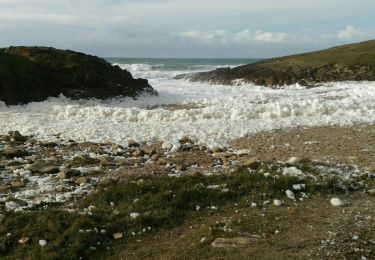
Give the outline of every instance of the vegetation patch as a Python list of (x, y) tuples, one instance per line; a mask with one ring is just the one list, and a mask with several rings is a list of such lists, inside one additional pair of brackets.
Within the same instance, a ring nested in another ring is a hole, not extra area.
[[(7, 259), (33, 259), (37, 258), (48, 259), (67, 259), (88, 258), (113, 254), (113, 247), (132, 242), (140, 238), (146, 238), (157, 231), (170, 229), (202, 214), (219, 214), (230, 207), (249, 208), (252, 202), (262, 206), (265, 201), (271, 201), (275, 199), (294, 202), (286, 196), (285, 190), (293, 190), (294, 184), (305, 184), (302, 191), (294, 191), (297, 200), (317, 193), (322, 194), (340, 193), (351, 191), (342, 187), (351, 186), (335, 178), (324, 178), (319, 180), (319, 173), (305, 165), (298, 165), (297, 168), (309, 171), (312, 177), (303, 178), (292, 176), (283, 175), (280, 166), (269, 164), (262, 164), (257, 170), (241, 169), (231, 174), (225, 174), (205, 176), (200, 174), (191, 176), (147, 178), (139, 179), (123, 184), (119, 184), (94, 192), (80, 203), (74, 211), (55, 208), (44, 209), (28, 212), (7, 212), (1, 217), (0, 234), (0, 258)], [(40, 245), (39, 240), (48, 241), (44, 247)]]

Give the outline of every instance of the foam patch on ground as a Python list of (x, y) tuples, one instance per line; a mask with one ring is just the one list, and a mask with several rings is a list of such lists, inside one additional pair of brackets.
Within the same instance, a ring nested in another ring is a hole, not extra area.
[[(143, 141), (151, 141), (162, 140), (173, 145), (179, 139), (186, 136), (198, 142), (213, 146), (219, 146), (226, 145), (229, 140), (262, 131), (303, 126), (307, 127), (331, 125), (348, 126), (359, 123), (375, 123), (375, 82), (360, 82), (330, 83), (318, 88), (306, 89), (296, 86), (277, 90), (250, 85), (242, 86), (219, 86), (182, 81), (158, 79), (160, 80), (151, 80), (151, 84), (161, 93), (158, 97), (149, 96), (141, 97), (137, 100), (127, 99), (120, 99), (103, 102), (95, 100), (87, 100), (73, 101), (63, 97), (50, 99), (44, 102), (33, 103), (23, 106), (10, 106), (0, 105), (0, 132), (4, 133), (11, 130), (17, 130), (26, 135), (36, 135), (41, 139), (53, 140), (57, 134), (66, 139), (72, 139), (77, 141), (114, 142), (121, 144), (126, 144), (128, 140)], [(161, 108), (149, 109), (153, 106), (172, 105), (190, 104), (195, 109), (184, 109), (174, 110)]]

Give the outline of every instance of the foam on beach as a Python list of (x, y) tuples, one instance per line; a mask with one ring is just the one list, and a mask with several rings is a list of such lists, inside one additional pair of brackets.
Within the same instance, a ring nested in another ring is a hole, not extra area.
[[(229, 86), (212, 85), (167, 79), (151, 79), (150, 84), (159, 91), (160, 96), (145, 96), (134, 100), (125, 98), (108, 101), (88, 100), (73, 101), (64, 97), (52, 98), (43, 102), (37, 102), (22, 106), (10, 106), (0, 105), (0, 132), (5, 133), (11, 130), (17, 130), (26, 135), (36, 135), (38, 139), (54, 140), (57, 135), (67, 140), (102, 142), (113, 142), (125, 145), (129, 139), (142, 142), (160, 140), (173, 147), (180, 138), (187, 137), (212, 147), (226, 145), (229, 140), (259, 132), (303, 126), (307, 127), (337, 125), (342, 126), (375, 122), (375, 82), (367, 82), (329, 83), (317, 88), (305, 89), (297, 85), (277, 90), (251, 85)], [(183, 109), (167, 109), (164, 105), (176, 105)]]

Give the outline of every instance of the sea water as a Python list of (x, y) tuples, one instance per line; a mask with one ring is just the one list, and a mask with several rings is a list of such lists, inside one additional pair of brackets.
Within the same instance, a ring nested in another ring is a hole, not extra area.
[(302, 126), (307, 127), (335, 125), (340, 126), (350, 126), (356, 124), (375, 124), (375, 82), (350, 82), (328, 83), (316, 88), (307, 89), (298, 85), (287, 86), (281, 89), (272, 89), (251, 84), (223, 85), (214, 85), (172, 79), (178, 74), (210, 70), (221, 67), (230, 67), (255, 62), (255, 59), (242, 60), (234, 59), (137, 59), (107, 58), (110, 62), (130, 71), (137, 78), (147, 78), (152, 86), (159, 92), (159, 96), (141, 96), (135, 100), (128, 97), (102, 101), (96, 100), (71, 100), (62, 96), (58, 98), (51, 98), (43, 102), (34, 102), (27, 105), (8, 107), (0, 103), (0, 134), (12, 130), (19, 130), (22, 134), (35, 135), (38, 139), (55, 140), (57, 136), (66, 140), (72, 139), (78, 141), (109, 142), (125, 144), (130, 140), (143, 142), (164, 141), (164, 147), (175, 149), (178, 145), (178, 140), (183, 137), (188, 137), (197, 142), (212, 146), (223, 146), (233, 139), (262, 131), (277, 129), (285, 129)]

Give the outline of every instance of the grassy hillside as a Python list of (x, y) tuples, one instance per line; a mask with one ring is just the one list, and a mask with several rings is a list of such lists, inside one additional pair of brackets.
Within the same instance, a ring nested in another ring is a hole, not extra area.
[(188, 75), (182, 75), (175, 77), (178, 79), (187, 77), (192, 81), (200, 81), (209, 82), (215, 84), (232, 84), (238, 80), (259, 85), (272, 86), (279, 86), (295, 84), (297, 83), (302, 85), (313, 86), (319, 83), (341, 81), (375, 81), (375, 40), (345, 45), (319, 51), (288, 56), (261, 61), (257, 63), (241, 66), (234, 68), (223, 68), (208, 72), (199, 73)]
[(363, 64), (375, 66), (375, 40), (371, 40), (365, 42), (350, 44), (334, 47), (327, 49), (319, 51), (306, 53), (283, 57), (282, 58), (269, 60), (266, 62), (273, 62), (277, 61), (284, 62), (289, 62), (305, 64), (312, 65), (324, 65), (332, 63), (338, 63), (350, 65)]

